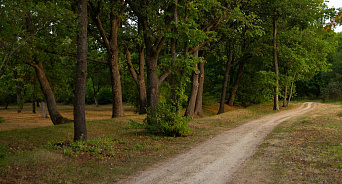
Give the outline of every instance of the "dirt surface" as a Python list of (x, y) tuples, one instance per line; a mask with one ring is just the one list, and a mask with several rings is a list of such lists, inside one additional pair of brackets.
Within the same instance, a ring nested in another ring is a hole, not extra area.
[[(37, 106), (36, 113), (32, 113), (32, 109), (31, 104), (25, 104), (23, 109), (21, 113), (17, 112), (17, 106), (10, 106), (6, 109), (0, 108), (0, 117), (4, 118), (5, 122), (0, 123), (0, 131), (2, 131), (14, 129), (33, 128), (49, 126), (53, 126), (51, 119), (49, 117), (45, 118), (41, 117), (41, 108)], [(112, 111), (112, 105), (101, 105), (97, 107), (94, 105), (86, 105), (86, 117), (87, 121), (96, 120), (111, 119)], [(73, 119), (73, 106), (69, 105), (58, 105), (58, 108), (61, 115), (69, 119)], [(134, 111), (134, 107), (125, 104), (124, 108), (126, 116), (131, 116), (138, 115)]]
[(122, 181), (117, 182), (130, 184), (137, 183), (141, 184), (164, 183), (179, 183), (186, 184), (211, 183), (213, 184), (230, 183), (236, 173), (246, 160), (253, 156), (259, 145), (264, 141), (266, 137), (278, 124), (295, 116), (303, 114), (315, 109), (318, 104), (309, 102), (311, 103), (305, 103), (297, 109), (279, 113), (264, 117), (263, 118), (246, 123), (234, 129), (225, 132), (203, 143), (187, 152), (179, 155), (171, 159), (137, 175)]

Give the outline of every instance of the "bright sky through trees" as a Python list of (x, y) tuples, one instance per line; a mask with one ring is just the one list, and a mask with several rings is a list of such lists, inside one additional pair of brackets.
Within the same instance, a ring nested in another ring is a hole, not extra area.
[[(333, 7), (337, 8), (342, 7), (342, 0), (329, 0), (329, 2), (326, 2), (329, 7)], [(335, 28), (335, 32), (342, 32), (342, 26), (338, 26)]]

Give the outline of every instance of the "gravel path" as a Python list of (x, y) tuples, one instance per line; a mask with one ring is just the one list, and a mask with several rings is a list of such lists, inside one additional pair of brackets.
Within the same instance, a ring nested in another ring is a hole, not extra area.
[(204, 142), (185, 153), (171, 159), (149, 170), (143, 172), (135, 176), (119, 182), (119, 183), (130, 184), (174, 184), (178, 183), (185, 184), (220, 184), (229, 183), (232, 179), (235, 173), (242, 165), (242, 164), (254, 154), (260, 144), (264, 141), (266, 137), (278, 124), (295, 116), (303, 114), (314, 109), (317, 105), (316, 103), (308, 102), (297, 109), (285, 112), (281, 112), (246, 123), (234, 129), (225, 132), (209, 140)]

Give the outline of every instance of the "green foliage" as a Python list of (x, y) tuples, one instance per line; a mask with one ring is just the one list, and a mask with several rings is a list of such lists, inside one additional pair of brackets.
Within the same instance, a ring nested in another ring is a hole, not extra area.
[(102, 105), (107, 104), (109, 104), (113, 102), (112, 91), (113, 90), (109, 87), (103, 87), (105, 88), (101, 88), (98, 94), (98, 103)]
[(6, 122), (5, 121), (1, 116), (0, 118), (0, 123)]
[(168, 104), (162, 103), (160, 103), (156, 111), (156, 116), (151, 116), (149, 112), (148, 115), (146, 119), (144, 119), (143, 123), (143, 127), (148, 131), (155, 134), (160, 134), (170, 136), (185, 136), (189, 134), (191, 129), (187, 126), (191, 118), (182, 116), (177, 112), (174, 106)]

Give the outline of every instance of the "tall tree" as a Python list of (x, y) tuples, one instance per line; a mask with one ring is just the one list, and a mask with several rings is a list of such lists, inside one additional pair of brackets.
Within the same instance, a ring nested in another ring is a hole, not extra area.
[[(37, 52), (39, 52), (35, 49), (37, 48), (35, 44), (39, 43), (37, 41), (37, 43), (33, 41), (29, 41), (30, 47), (33, 51), (31, 56), (32, 60), (28, 59), (25, 60), (25, 63), (31, 66), (35, 69), (37, 77), (40, 83), (40, 85), (46, 101), (50, 117), (54, 125), (57, 125), (67, 123), (72, 121), (68, 119), (63, 117), (59, 112), (57, 106), (55, 98), (55, 96), (51, 87), (48, 79), (45, 72), (42, 61)], [(38, 30), (40, 30), (47, 31), (46, 27), (43, 26), (50, 26), (49, 24), (46, 24), (46, 22), (57, 22), (57, 20), (42, 19), (43, 20), (42, 25), (41, 24), (37, 24), (33, 22), (32, 16), (39, 16), (40, 14), (33, 12), (30, 11), (25, 14), (25, 22), (28, 34), (33, 37), (35, 38), (38, 33), (37, 29)], [(39, 29), (35, 26), (42, 26), (42, 27), (43, 28)], [(50, 5), (56, 6), (58, 5), (52, 3)], [(46, 6), (41, 6), (42, 9), (46, 8)], [(40, 19), (36, 20), (40, 22)], [(39, 11), (39, 7), (38, 10), (36, 11)], [(53, 17), (56, 18), (58, 17)]]
[(81, 141), (86, 141), (87, 139), (86, 118), (85, 117), (85, 102), (86, 84), (87, 62), (88, 45), (87, 44), (87, 23), (88, 25), (87, 16), (87, 0), (78, 0), (78, 13), (79, 25), (78, 32), (77, 53), (76, 76), (75, 96), (74, 101), (74, 141), (83, 140)]
[[(149, 1), (135, 1), (127, 0), (132, 10), (142, 24), (144, 41), (146, 52), (147, 81), (147, 104), (150, 109), (149, 115), (150, 114), (152, 118), (156, 116), (156, 111), (158, 107), (159, 99), (159, 87), (160, 85), (170, 73), (169, 71), (164, 72), (163, 74), (159, 75), (158, 70), (158, 59), (161, 52), (165, 43), (167, 38), (165, 33), (170, 30), (172, 18), (169, 16), (169, 12), (173, 12), (172, 10), (173, 6), (163, 2), (155, 2), (153, 3)], [(147, 120), (150, 122), (150, 119)], [(163, 12), (162, 14), (159, 12)]]
[[(122, 92), (120, 76), (119, 65), (119, 50), (118, 33), (125, 11), (127, 3), (125, 0), (120, 0), (110, 1), (97, 0), (97, 7), (93, 1), (89, 1), (90, 7), (90, 11), (89, 15), (91, 19), (96, 27), (97, 31), (96, 31), (90, 27), (90, 30), (100, 43), (106, 48), (107, 52), (107, 63), (109, 67), (110, 71), (112, 89), (113, 103), (112, 113), (112, 117), (119, 117), (124, 116), (123, 104), (122, 97)], [(102, 16), (106, 18), (101, 18)], [(109, 21), (107, 18), (109, 16)]]

